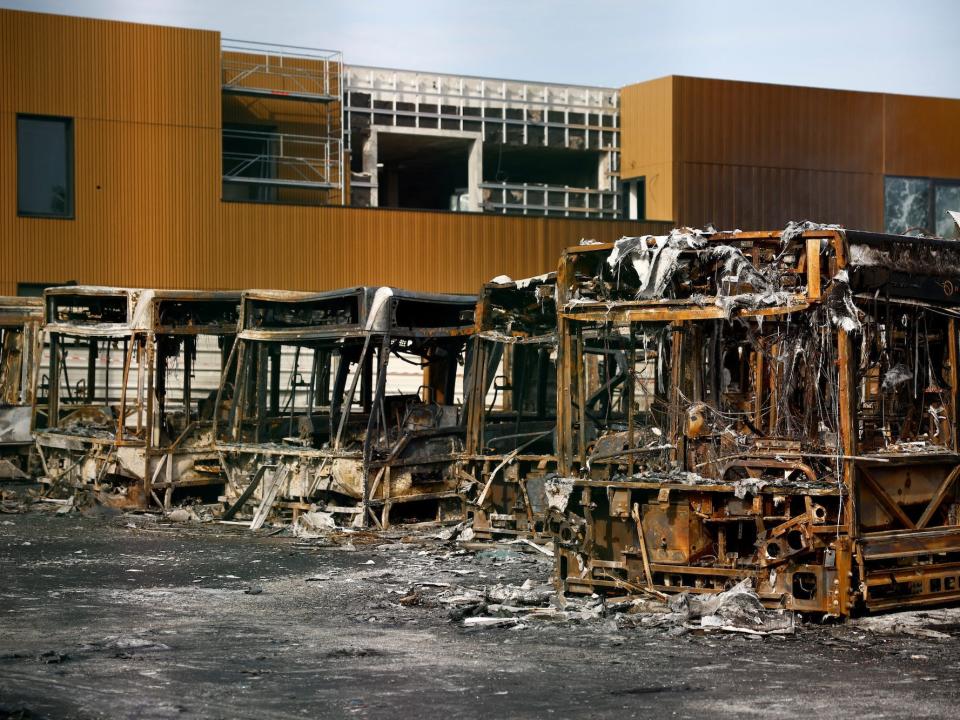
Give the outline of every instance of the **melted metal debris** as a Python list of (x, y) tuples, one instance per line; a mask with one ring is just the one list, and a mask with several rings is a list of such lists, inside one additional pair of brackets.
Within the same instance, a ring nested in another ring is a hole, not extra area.
[(686, 249), (702, 249), (705, 245), (701, 231), (685, 229), (674, 230), (667, 236), (657, 236), (624, 237), (617, 241), (607, 261), (611, 268), (616, 268), (626, 261), (632, 265), (640, 280), (637, 292), (637, 299), (656, 299), (661, 297), (677, 271), (679, 256)]

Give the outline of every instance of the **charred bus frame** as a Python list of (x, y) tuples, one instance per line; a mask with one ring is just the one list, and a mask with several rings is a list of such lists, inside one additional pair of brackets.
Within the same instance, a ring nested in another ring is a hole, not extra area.
[(558, 583), (567, 592), (716, 592), (748, 576), (767, 605), (832, 615), (960, 600), (960, 530), (957, 479), (960, 475), (956, 425), (960, 250), (956, 242), (819, 228), (711, 235), (679, 230), (666, 237), (626, 238), (614, 245), (573, 248), (564, 253), (558, 274), (559, 344), (558, 414), (560, 471), (568, 479), (566, 508), (553, 514)]
[[(256, 504), (250, 526), (260, 527), (274, 506), (289, 508), (294, 516), (305, 510), (321, 509), (356, 525), (389, 526), (392, 506), (401, 503), (427, 505), (436, 520), (463, 517), (453, 460), (462, 452), (464, 431), (454, 399), (458, 365), (463, 363), (467, 340), (472, 333), (475, 296), (424, 294), (389, 288), (359, 287), (322, 293), (247, 291), (244, 296), (234, 375), (224, 378), (220, 394), (232, 396), (230, 414), (217, 428), (217, 447), (229, 481), (227, 520), (250, 502)], [(416, 387), (403, 391), (387, 384), (392, 367), (413, 365)]]
[[(211, 436), (216, 408), (212, 401), (237, 328), (240, 292), (161, 290), (77, 286), (46, 289), (44, 293), (45, 319), (43, 330), (50, 347), (35, 364), (37, 390), (32, 425), (47, 484), (97, 491), (102, 502), (119, 506), (144, 507), (152, 503), (169, 509), (176, 491), (204, 493), (204, 486), (221, 487), (223, 482)], [(212, 354), (209, 384), (196, 385), (198, 353)], [(68, 360), (80, 364), (81, 377), (72, 384)]]
[(0, 297), (0, 452), (6, 462), (0, 471), (0, 477), (10, 476), (23, 479), (30, 476), (33, 442), (31, 431), (31, 421), (34, 387), (32, 380), (33, 364), (42, 347), (42, 336), (40, 332), (43, 316), (43, 303), (41, 298), (19, 297)]
[(465, 403), (467, 418), (466, 450), (461, 462), (461, 471), (468, 485), (467, 512), (477, 539), (486, 540), (504, 536), (546, 537), (547, 482), (558, 466), (555, 449), (556, 423), (556, 275), (552, 273), (522, 280), (496, 279), (483, 287), (476, 311), (476, 331), (471, 350)]

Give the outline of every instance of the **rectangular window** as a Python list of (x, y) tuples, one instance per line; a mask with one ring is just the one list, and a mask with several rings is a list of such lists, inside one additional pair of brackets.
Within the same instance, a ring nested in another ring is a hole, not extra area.
[(886, 177), (884, 191), (885, 232), (900, 234), (910, 232), (921, 232), (927, 235), (950, 238), (960, 237), (960, 232), (947, 210), (960, 211), (960, 181), (948, 180), (936, 180), (925, 178)]
[(646, 218), (645, 197), (645, 176), (637, 178), (623, 181), (621, 185), (622, 191), (621, 203), (622, 211), (622, 218), (632, 220), (642, 220)]
[(887, 232), (899, 234), (918, 229), (929, 233), (929, 216), (930, 182), (926, 179), (887, 177), (885, 181), (885, 228)]
[(72, 119), (40, 116), (17, 116), (17, 162), (18, 214), (24, 216), (64, 218), (73, 218), (74, 212), (73, 193), (73, 128)]
[(957, 225), (947, 211), (960, 211), (960, 183), (936, 183), (934, 190), (934, 221), (936, 235), (940, 237), (952, 238), (960, 236)]

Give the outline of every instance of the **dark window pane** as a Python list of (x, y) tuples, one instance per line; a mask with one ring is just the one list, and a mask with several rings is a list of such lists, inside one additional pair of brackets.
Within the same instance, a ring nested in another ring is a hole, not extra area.
[(935, 185), (934, 217), (936, 226), (936, 235), (940, 237), (953, 238), (960, 237), (957, 225), (947, 211), (955, 211), (960, 212), (960, 183), (950, 184), (945, 183)]
[(72, 125), (70, 119), (29, 117), (17, 117), (18, 184), (18, 210), (19, 214), (58, 217), (73, 217), (73, 190)]
[(932, 232), (929, 214), (930, 206), (930, 181), (925, 179), (886, 177), (885, 182), (885, 230), (891, 233), (903, 233), (910, 229), (920, 228), (927, 232)]

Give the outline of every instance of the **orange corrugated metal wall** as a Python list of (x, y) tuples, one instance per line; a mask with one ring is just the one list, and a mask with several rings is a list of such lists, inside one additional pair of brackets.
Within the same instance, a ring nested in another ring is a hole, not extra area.
[[(960, 100), (846, 91), (673, 76), (625, 88), (622, 92), (622, 146), (624, 176), (644, 174), (643, 170), (672, 175), (672, 206), (669, 213), (680, 224), (699, 226), (711, 222), (721, 228), (776, 229), (790, 220), (810, 219), (870, 230), (883, 230), (883, 191), (885, 174), (960, 179)], [(651, 137), (662, 138), (659, 148), (634, 133), (645, 122), (650, 122)], [(660, 129), (665, 116), (673, 134), (669, 141)], [(652, 204), (648, 177), (648, 208)]]
[(960, 178), (960, 100), (892, 95), (884, 95), (885, 173), (892, 175), (927, 176), (938, 178)]
[[(115, 282), (183, 286), (198, 282), (204, 276), (196, 261), (197, 251), (217, 233), (220, 161), (219, 36), (215, 33), (0, 10), (0, 66), (4, 75), (0, 97), (0, 244), (3, 260), (0, 264), (0, 292), (15, 293), (17, 282)], [(16, 211), (16, 113), (70, 116), (74, 119), (75, 220), (19, 218)]]
[(672, 219), (674, 215), (674, 154), (673, 99), (674, 77), (665, 77), (621, 89), (621, 110), (620, 114), (621, 136), (621, 175), (624, 180), (645, 177), (645, 217), (656, 219)]
[[(217, 287), (248, 287), (277, 286), (293, 289), (324, 289), (356, 284), (392, 284), (420, 290), (473, 292), (499, 273), (519, 278), (554, 270), (562, 250), (587, 238), (610, 242), (624, 235), (666, 232), (670, 224), (556, 219), (380, 209), (290, 207), (226, 203), (221, 205), (223, 260), (208, 259), (208, 266), (217, 268), (210, 281)], [(243, 238), (236, 245), (231, 238)]]
[(762, 229), (783, 227), (787, 221), (809, 219), (865, 229), (882, 229), (882, 95), (876, 94), (683, 77), (675, 77), (674, 107), (677, 215), (679, 222), (698, 226), (711, 222), (721, 228)]
[[(221, 144), (220, 39), (218, 33), (0, 10), (0, 258), (0, 293), (15, 293), (19, 282), (54, 283), (69, 281), (154, 287), (323, 289), (356, 284), (394, 284), (422, 290), (473, 292), (495, 275), (527, 276), (554, 269), (561, 250), (585, 237), (609, 241), (626, 234), (663, 231), (667, 225), (404, 211), (263, 205), (221, 202)], [(16, 212), (15, 119), (18, 112), (74, 117), (75, 220), (20, 218)]]

